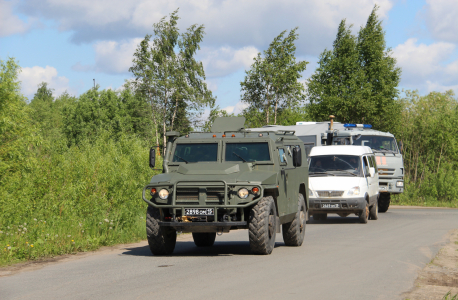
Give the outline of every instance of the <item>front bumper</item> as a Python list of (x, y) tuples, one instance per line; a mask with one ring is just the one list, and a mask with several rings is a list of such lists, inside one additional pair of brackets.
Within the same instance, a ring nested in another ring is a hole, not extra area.
[[(310, 214), (317, 213), (355, 213), (360, 212), (365, 209), (367, 200), (363, 197), (356, 197), (354, 198), (341, 198), (337, 199), (329, 198), (309, 198), (309, 202), (310, 208), (309, 207)], [(322, 204), (339, 204), (339, 208), (322, 208)]]
[[(390, 179), (380, 178), (379, 181), (379, 191), (380, 193), (384, 193), (399, 194), (404, 192), (404, 180), (402, 179)], [(399, 186), (399, 182), (402, 182), (402, 187)]]
[(171, 227), (177, 231), (186, 232), (222, 232), (226, 233), (233, 229), (247, 229), (247, 221), (240, 221), (238, 222), (159, 222), (160, 227)]

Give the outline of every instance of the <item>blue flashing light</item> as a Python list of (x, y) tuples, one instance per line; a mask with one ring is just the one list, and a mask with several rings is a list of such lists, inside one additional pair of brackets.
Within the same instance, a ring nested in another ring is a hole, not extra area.
[(345, 123), (344, 126), (346, 128), (372, 128), (372, 125), (368, 124), (357, 124)]

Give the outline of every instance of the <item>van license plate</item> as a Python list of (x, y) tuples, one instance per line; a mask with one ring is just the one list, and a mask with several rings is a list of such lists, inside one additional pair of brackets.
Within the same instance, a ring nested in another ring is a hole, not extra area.
[(194, 208), (185, 208), (185, 215), (188, 216), (213, 216), (214, 214), (214, 209), (212, 208), (198, 208), (200, 209)]
[(321, 208), (340, 208), (340, 204), (323, 204), (322, 203)]

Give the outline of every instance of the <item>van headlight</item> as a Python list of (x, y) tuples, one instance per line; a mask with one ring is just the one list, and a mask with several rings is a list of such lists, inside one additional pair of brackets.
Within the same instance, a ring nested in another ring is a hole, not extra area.
[(310, 197), (314, 197), (314, 193), (312, 189), (309, 189), (309, 195)]
[(352, 188), (348, 191), (347, 195), (350, 196), (356, 196), (360, 194), (360, 188), (361, 187), (357, 186)]
[(238, 196), (243, 199), (247, 198), (249, 193), (247, 189), (245, 188), (240, 188), (242, 189), (238, 190)]
[(404, 182), (402, 181), (397, 181), (396, 183), (396, 187), (404, 187)]
[(161, 189), (158, 194), (160, 198), (164, 200), (168, 198), (169, 194), (168, 190), (164, 189)]

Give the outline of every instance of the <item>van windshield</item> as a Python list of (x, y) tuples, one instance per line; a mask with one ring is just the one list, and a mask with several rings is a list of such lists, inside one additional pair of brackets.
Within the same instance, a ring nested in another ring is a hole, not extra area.
[(175, 150), (172, 161), (175, 162), (183, 162), (187, 163), (200, 162), (217, 162), (217, 157), (218, 143), (211, 143), (201, 144), (193, 143), (191, 144), (177, 144)]
[(349, 155), (322, 155), (320, 156), (313, 156), (310, 158), (309, 169), (309, 176), (357, 176), (362, 177), (361, 164), (361, 159), (359, 156)]

